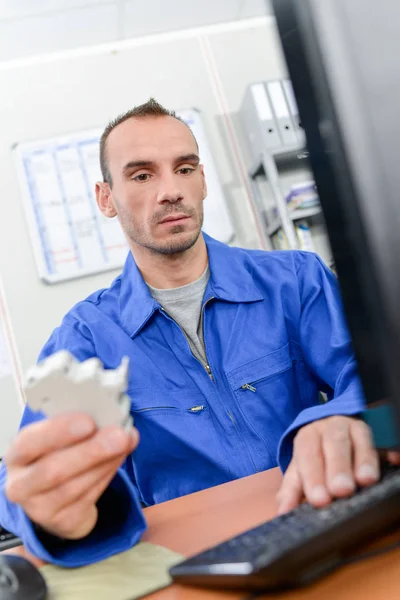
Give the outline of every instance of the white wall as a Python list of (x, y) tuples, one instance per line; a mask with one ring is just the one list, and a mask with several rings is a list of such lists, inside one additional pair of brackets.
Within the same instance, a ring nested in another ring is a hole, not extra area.
[[(43, 60), (22, 61), (14, 66), (0, 65), (0, 169), (2, 217), (0, 221), (0, 271), (3, 281), (18, 352), (23, 371), (34, 362), (40, 349), (53, 329), (72, 305), (99, 287), (107, 286), (117, 273), (110, 272), (48, 287), (38, 280), (11, 155), (12, 144), (104, 125), (109, 119), (152, 96), (166, 106), (172, 108), (196, 107), (202, 111), (209, 138), (237, 232), (237, 246), (258, 247), (259, 241), (250, 206), (246, 175), (236, 117), (246, 86), (254, 81), (285, 76), (285, 70), (273, 19), (266, 18), (244, 21), (231, 26), (219, 26), (182, 32), (173, 37), (165, 34), (97, 50), (88, 49)], [(0, 379), (0, 403), (12, 402), (7, 392)], [(10, 427), (16, 426), (14, 417)]]
[(125, 39), (157, 33), (209, 25), (215, 23), (221, 23), (272, 14), (271, 0), (145, 0), (64, 0), (0, 0), (0, 55), (3, 60), (48, 52), (52, 52)]

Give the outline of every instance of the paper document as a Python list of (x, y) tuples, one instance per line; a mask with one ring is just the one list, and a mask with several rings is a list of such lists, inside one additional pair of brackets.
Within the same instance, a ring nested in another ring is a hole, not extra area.
[(134, 600), (169, 585), (171, 580), (167, 570), (172, 566), (183, 560), (182, 556), (165, 548), (145, 542), (141, 542), (131, 549), (123, 553), (114, 556), (98, 563), (83, 567), (66, 569), (50, 565), (46, 565), (40, 569), (47, 583), (49, 591), (49, 600)]

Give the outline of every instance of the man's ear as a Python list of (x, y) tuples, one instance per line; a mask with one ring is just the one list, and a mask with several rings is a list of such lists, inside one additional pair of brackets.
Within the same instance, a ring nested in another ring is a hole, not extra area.
[(109, 184), (105, 182), (97, 182), (95, 187), (96, 199), (97, 204), (102, 214), (108, 218), (112, 218), (116, 216), (117, 212), (113, 203), (111, 190)]
[(205, 178), (204, 170), (204, 166), (202, 165), (200, 165), (200, 170), (202, 178), (203, 190), (203, 201), (207, 196), (207, 186)]

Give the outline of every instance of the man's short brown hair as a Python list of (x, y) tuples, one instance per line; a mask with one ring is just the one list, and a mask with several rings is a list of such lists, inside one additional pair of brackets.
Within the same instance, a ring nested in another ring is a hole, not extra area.
[(112, 187), (112, 178), (109, 170), (106, 152), (106, 143), (109, 135), (113, 129), (125, 121), (131, 118), (138, 118), (155, 117), (168, 116), (176, 119), (187, 125), (180, 117), (176, 115), (175, 111), (166, 109), (153, 98), (151, 98), (145, 103), (137, 106), (118, 116), (108, 123), (100, 139), (100, 165), (103, 178), (103, 181), (107, 183)]

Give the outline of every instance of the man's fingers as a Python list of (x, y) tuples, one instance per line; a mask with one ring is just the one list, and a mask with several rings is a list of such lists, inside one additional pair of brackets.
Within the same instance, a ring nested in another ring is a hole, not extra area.
[(72, 413), (70, 414), (57, 416), (31, 424), (21, 429), (5, 456), (5, 461), (8, 467), (16, 465), (21, 466), (28, 465), (39, 459), (39, 458), (57, 450), (68, 447), (93, 435), (96, 429), (94, 421), (88, 415), (80, 413)]
[(54, 535), (62, 538), (74, 540), (80, 539), (88, 535), (94, 528), (97, 522), (98, 514), (97, 508), (95, 504), (87, 505), (78, 500), (75, 504), (70, 505), (61, 511), (50, 525), (42, 528)]
[(400, 452), (396, 451), (388, 451), (387, 456), (387, 460), (394, 465), (400, 465)]
[(132, 451), (135, 446), (135, 442), (138, 438), (133, 429), (131, 436), (119, 427), (104, 427), (89, 439), (70, 447), (54, 451), (29, 466), (9, 469), (5, 490), (7, 497), (13, 502), (20, 503), (23, 507), (31, 497), (60, 487), (67, 481), (93, 468), (114, 458), (120, 460)]
[[(323, 507), (336, 497), (344, 497), (352, 494), (358, 486), (371, 485), (379, 479), (379, 457), (374, 447), (370, 430), (367, 425), (358, 419), (342, 416), (332, 416), (302, 427), (295, 436), (292, 462), (293, 470), (289, 472), (285, 476), (279, 496), (279, 512), (292, 509), (297, 503), (303, 490), (306, 500), (316, 507)], [(388, 460), (400, 466), (400, 452), (388, 452)]]
[[(69, 480), (59, 487), (47, 492), (33, 496), (28, 500), (25, 506), (25, 511), (33, 522), (42, 523), (50, 522), (54, 515), (70, 505), (73, 504), (86, 495), (97, 486), (109, 481), (115, 474), (125, 457), (123, 456), (100, 465), (89, 471)], [(94, 498), (95, 503), (98, 498)]]
[(97, 481), (80, 499), (82, 503), (88, 505), (95, 504), (107, 488), (115, 476), (115, 470), (111, 471), (102, 478)]
[(97, 521), (97, 509), (95, 504), (99, 498), (110, 484), (115, 475), (115, 471), (111, 471), (98, 481), (82, 496), (75, 502), (61, 509), (57, 514), (53, 516), (46, 529), (56, 535), (69, 539), (79, 539), (89, 534), (94, 527)]
[(378, 481), (380, 474), (379, 456), (374, 447), (371, 430), (363, 421), (357, 420), (353, 420), (350, 424), (350, 432), (353, 445), (354, 459), (353, 458), (355, 479), (358, 485), (363, 486), (374, 484)]
[(294, 441), (294, 454), (296, 458), (296, 463), (297, 469), (307, 501), (315, 506), (320, 507), (324, 506), (331, 501), (331, 497), (325, 483), (325, 467), (320, 434), (316, 427), (309, 425), (301, 429), (297, 434)]
[(302, 484), (293, 459), (284, 476), (281, 487), (277, 495), (278, 509), (278, 515), (288, 512), (296, 507), (301, 502), (303, 494)]
[(332, 417), (324, 422), (324, 433), (322, 437), (323, 450), (325, 459), (326, 479), (326, 485), (331, 496), (336, 497), (342, 497), (347, 496), (354, 492), (355, 488), (355, 483), (352, 465), (353, 456), (352, 439), (350, 433), (350, 420), (341, 418)]

